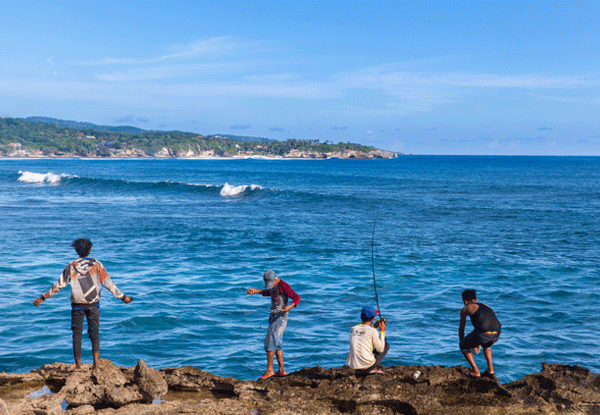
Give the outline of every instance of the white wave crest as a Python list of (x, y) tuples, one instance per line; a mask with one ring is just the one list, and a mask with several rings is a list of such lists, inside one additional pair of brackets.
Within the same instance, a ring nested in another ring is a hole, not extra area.
[(19, 171), (20, 176), (18, 181), (25, 183), (42, 184), (50, 184), (54, 185), (59, 183), (62, 178), (71, 178), (78, 177), (73, 175), (63, 174), (59, 175), (50, 172), (45, 174), (31, 172), (25, 171)]
[(252, 190), (259, 189), (263, 189), (263, 187), (256, 185), (245, 185), (233, 186), (225, 183), (223, 187), (220, 192), (220, 195), (224, 197), (231, 197), (239, 195), (245, 191), (249, 188)]

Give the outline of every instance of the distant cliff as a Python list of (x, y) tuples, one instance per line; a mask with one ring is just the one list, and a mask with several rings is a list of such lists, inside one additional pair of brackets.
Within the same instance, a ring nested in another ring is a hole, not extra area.
[(353, 159), (394, 158), (398, 154), (368, 146), (349, 143), (322, 143), (318, 140), (307, 140), (291, 139), (280, 141), (260, 138), (213, 135), (204, 136), (192, 133), (173, 131), (148, 131), (127, 127), (105, 127), (92, 124), (41, 118), (18, 119), (8, 118), (0, 118), (0, 157), (59, 157), (156, 158), (203, 158), (207, 157), (230, 158), (262, 157), (277, 158), (340, 158)]

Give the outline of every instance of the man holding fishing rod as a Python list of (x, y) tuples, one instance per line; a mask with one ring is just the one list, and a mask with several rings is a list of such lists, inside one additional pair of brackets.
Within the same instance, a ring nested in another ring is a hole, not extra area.
[[(361, 311), (361, 317), (362, 323), (352, 327), (350, 338), (350, 350), (347, 357), (347, 365), (358, 373), (383, 375), (385, 373), (380, 369), (382, 360), (389, 350), (389, 345), (386, 341), (385, 336), (385, 319), (381, 319), (374, 323), (375, 317), (379, 312), (373, 306), (365, 306)], [(377, 333), (377, 327), (380, 333)]]
[[(375, 276), (374, 245), (375, 231), (376, 221), (373, 226), (373, 230), (371, 244), (371, 253), (374, 290), (377, 306), (377, 310), (371, 306), (365, 306), (361, 311), (361, 317), (362, 323), (353, 327), (351, 331), (350, 342), (350, 350), (347, 357), (347, 365), (358, 373), (369, 374), (385, 374), (380, 368), (382, 360), (389, 350), (389, 345), (386, 341), (385, 336), (385, 331), (387, 320), (381, 316)], [(379, 313), (380, 319), (374, 323), (375, 317)], [(381, 333), (377, 333), (377, 327)]]

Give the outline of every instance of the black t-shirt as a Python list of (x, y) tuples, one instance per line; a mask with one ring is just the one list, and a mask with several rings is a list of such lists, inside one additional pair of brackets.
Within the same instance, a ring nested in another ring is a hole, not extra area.
[(479, 307), (477, 311), (471, 316), (471, 321), (476, 331), (483, 332), (500, 332), (501, 324), (493, 311), (490, 307), (482, 303), (478, 303)]

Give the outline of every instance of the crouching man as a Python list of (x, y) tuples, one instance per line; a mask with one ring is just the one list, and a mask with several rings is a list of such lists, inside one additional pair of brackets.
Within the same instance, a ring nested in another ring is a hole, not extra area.
[[(357, 373), (370, 374), (378, 374), (382, 375), (385, 373), (380, 369), (382, 360), (389, 350), (389, 345), (386, 341), (385, 334), (386, 325), (381, 319), (374, 323), (375, 317), (379, 312), (371, 306), (364, 306), (361, 312), (361, 317), (362, 323), (352, 327), (350, 338), (350, 350), (347, 357), (347, 365)], [(377, 331), (378, 327), (379, 333)]]

